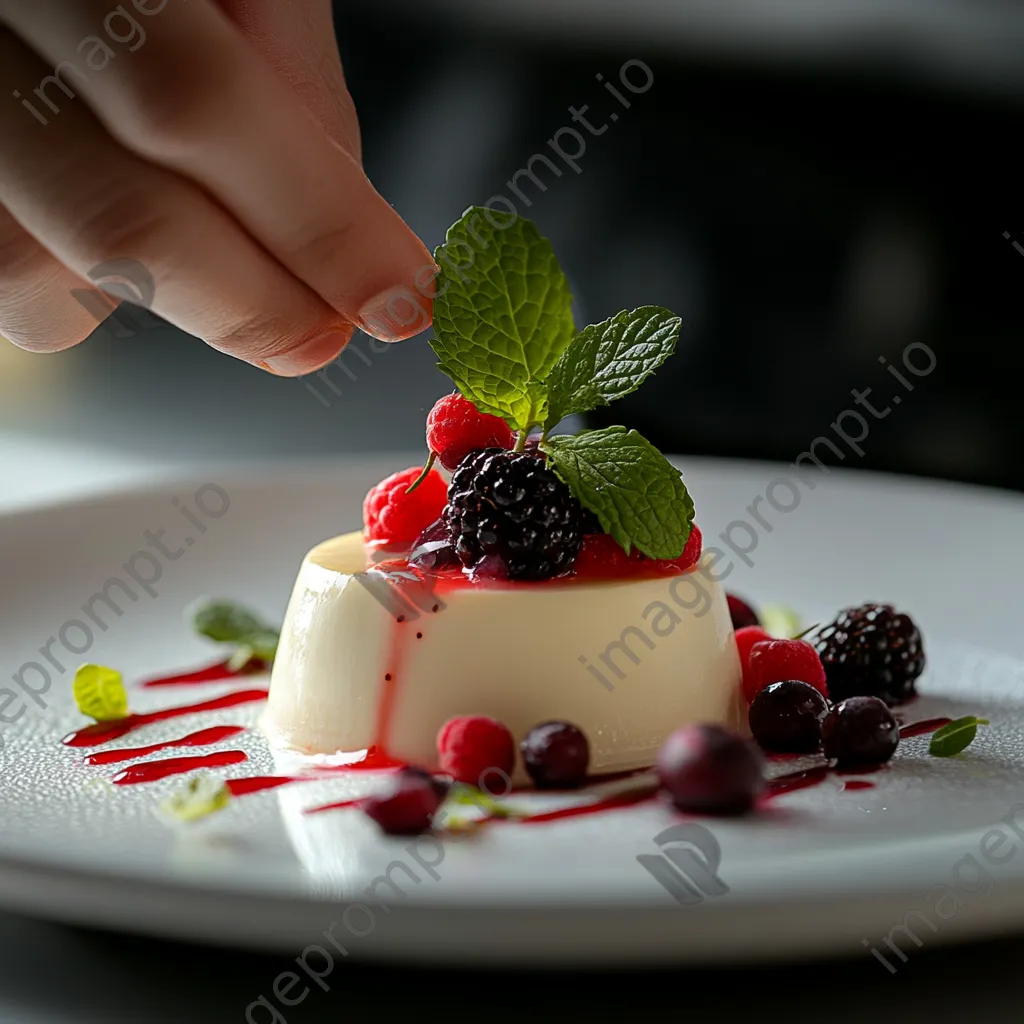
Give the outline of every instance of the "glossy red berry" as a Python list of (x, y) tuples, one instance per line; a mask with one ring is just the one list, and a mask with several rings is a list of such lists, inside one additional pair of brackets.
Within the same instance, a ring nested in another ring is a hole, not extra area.
[(515, 743), (511, 733), (505, 725), (491, 717), (479, 716), (457, 716), (442, 726), (437, 737), (437, 745), (440, 770), (459, 782), (478, 787), (494, 795), (504, 795), (508, 788), (515, 763)]
[(537, 788), (569, 788), (579, 786), (585, 781), (589, 760), (589, 745), (585, 734), (577, 727), (567, 722), (551, 721), (536, 726), (529, 731), (520, 745), (524, 766)]
[(740, 660), (743, 678), (743, 689), (749, 703), (755, 691), (750, 676), (749, 662), (751, 649), (755, 643), (771, 639), (770, 635), (762, 628), (758, 626), (751, 626), (737, 629), (735, 633), (735, 639)]
[(772, 638), (755, 643), (750, 651), (747, 674), (744, 679), (744, 690), (748, 703), (768, 684), (785, 680), (797, 680), (813, 686), (824, 696), (828, 696), (825, 671), (820, 658), (814, 647), (805, 640)]
[(372, 488), (365, 497), (363, 506), (364, 536), (367, 543), (377, 547), (399, 547), (411, 545), (419, 535), (439, 518), (447, 502), (447, 485), (439, 473), (432, 470), (410, 495), (405, 492), (422, 472), (422, 467), (412, 467), (391, 475)]
[(751, 809), (766, 785), (763, 758), (754, 743), (712, 724), (682, 727), (668, 736), (658, 754), (657, 769), (660, 785), (677, 808), (687, 812), (726, 815), (742, 814)]
[(427, 418), (426, 436), (428, 449), (436, 454), (441, 465), (453, 472), (465, 456), (474, 450), (494, 447), (508, 449), (513, 447), (515, 439), (513, 432), (503, 420), (495, 416), (480, 413), (474, 404), (457, 392), (438, 399)]
[(396, 773), (391, 782), (389, 788), (385, 793), (369, 797), (360, 805), (363, 812), (378, 824), (385, 833), (396, 835), (414, 835), (427, 831), (431, 826), (433, 816), (444, 798), (444, 789), (435, 782), (428, 773), (421, 769), (408, 768)]

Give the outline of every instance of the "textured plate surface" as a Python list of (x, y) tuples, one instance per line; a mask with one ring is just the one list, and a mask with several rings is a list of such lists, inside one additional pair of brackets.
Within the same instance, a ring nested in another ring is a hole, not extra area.
[[(181, 778), (127, 788), (109, 784), (119, 766), (89, 767), (59, 738), (83, 723), (70, 698), (70, 671), (82, 659), (117, 665), (129, 680), (209, 662), (212, 651), (182, 627), (183, 607), (202, 594), (242, 598), (279, 621), (299, 559), (314, 542), (356, 525), (365, 488), (407, 459), (243, 471), (220, 469), (88, 500), (0, 516), (0, 554), (6, 592), (0, 643), (0, 900), (11, 907), (71, 921), (297, 952), (330, 930), (352, 956), (630, 962), (771, 958), (826, 951), (862, 954), (918, 909), (930, 919), (915, 929), (927, 943), (1012, 929), (1024, 921), (1024, 641), (1015, 598), (1024, 567), (1019, 535), (1024, 501), (1000, 493), (852, 472), (816, 476), (787, 514), (760, 502), (761, 523), (747, 509), (785, 467), (684, 459), (706, 544), (722, 546), (727, 588), (758, 601), (784, 601), (813, 623), (862, 600), (891, 600), (915, 615), (925, 635), (929, 661), (920, 700), (904, 711), (908, 720), (977, 713), (993, 722), (962, 758), (931, 759), (927, 737), (905, 741), (891, 769), (864, 777), (874, 788), (848, 789), (841, 778), (776, 799), (770, 812), (743, 821), (703, 821), (720, 849), (719, 879), (690, 904), (681, 906), (635, 858), (660, 853), (653, 837), (680, 820), (656, 804), (536, 826), (500, 825), (458, 842), (387, 840), (351, 810), (308, 816), (304, 809), (371, 789), (377, 780), (365, 774), (297, 784), (236, 800), (228, 810), (190, 829), (169, 828), (153, 811)], [(153, 743), (213, 724), (255, 725), (260, 704), (152, 724), (112, 746)], [(217, 746), (245, 750), (250, 761), (218, 771), (229, 778), (289, 770), (254, 729)], [(238, 682), (130, 691), (134, 710), (186, 703), (239, 688)], [(97, 604), (104, 630), (82, 615), (82, 604), (114, 578), (130, 584), (136, 600), (120, 598), (120, 615)], [(50, 686), (33, 702), (12, 681), (18, 675), (42, 691), (45, 677), (30, 662), (47, 671)], [(727, 531), (747, 562), (714, 535)], [(615, 638), (594, 637), (594, 654)]]

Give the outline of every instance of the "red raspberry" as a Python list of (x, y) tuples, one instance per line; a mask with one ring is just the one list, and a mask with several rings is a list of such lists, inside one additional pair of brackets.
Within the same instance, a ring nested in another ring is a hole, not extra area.
[(367, 493), (363, 506), (364, 536), (367, 543), (377, 547), (412, 545), (421, 532), (439, 518), (447, 502), (447, 485), (438, 472), (432, 470), (412, 494), (406, 494), (407, 488), (421, 475), (422, 467), (412, 467), (387, 477)]
[(495, 416), (480, 413), (474, 404), (458, 393), (453, 393), (438, 400), (428, 415), (426, 433), (427, 445), (446, 469), (453, 471), (468, 453), (475, 450), (492, 447), (512, 449), (515, 438), (513, 432), (503, 420)]
[(748, 703), (752, 700), (755, 693), (750, 675), (749, 663), (751, 650), (754, 644), (772, 639), (770, 635), (761, 626), (748, 626), (735, 630), (735, 639), (741, 663), (744, 693), (747, 697)]
[(456, 717), (447, 722), (439, 731), (437, 738), (440, 770), (460, 782), (478, 787), (494, 794), (502, 794), (506, 787), (506, 778), (510, 778), (515, 765), (515, 745), (512, 735), (506, 726), (493, 718), (477, 715)]
[(630, 576), (634, 567), (639, 575), (640, 569), (672, 575), (692, 569), (699, 560), (702, 552), (702, 536), (699, 528), (695, 523), (682, 553), (676, 560), (651, 560), (635, 547), (628, 556), (613, 537), (607, 534), (588, 534), (584, 536), (583, 545), (573, 567), (576, 575), (594, 578), (614, 578)]
[(827, 698), (828, 694), (825, 671), (817, 651), (808, 641), (796, 639), (771, 639), (756, 642), (750, 650), (748, 672), (743, 684), (748, 702), (762, 689), (771, 683), (789, 680), (797, 680), (815, 687)]

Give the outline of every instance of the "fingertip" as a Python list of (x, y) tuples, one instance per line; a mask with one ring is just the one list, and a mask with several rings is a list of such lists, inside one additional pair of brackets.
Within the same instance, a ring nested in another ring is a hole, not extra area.
[(336, 326), (327, 331), (299, 343), (289, 351), (260, 360), (254, 360), (253, 364), (277, 376), (290, 377), (297, 377), (318, 371), (335, 360), (349, 343), (354, 333), (354, 324), (345, 324)]
[(386, 289), (364, 303), (358, 310), (357, 319), (358, 326), (373, 337), (386, 342), (396, 342), (405, 340), (425, 330), (432, 323), (433, 291), (432, 276), (430, 288), (420, 288), (418, 282), (415, 290), (404, 285), (397, 285)]

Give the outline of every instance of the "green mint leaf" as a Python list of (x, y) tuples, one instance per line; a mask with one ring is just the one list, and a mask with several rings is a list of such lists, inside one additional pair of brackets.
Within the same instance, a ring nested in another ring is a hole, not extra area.
[(586, 412), (609, 403), (634, 391), (674, 352), (682, 321), (669, 311), (658, 306), (645, 306), (631, 311), (623, 311), (606, 321), (586, 328), (576, 337), (555, 365), (548, 380), (549, 408), (546, 426), (549, 430), (566, 416)]
[(612, 535), (628, 554), (634, 546), (653, 559), (673, 559), (681, 555), (691, 531), (694, 513), (693, 503), (677, 469), (652, 445), (637, 432), (621, 426), (613, 426), (572, 436), (553, 436), (542, 444), (552, 468), (581, 503), (598, 517), (603, 530)]
[(258, 615), (242, 605), (223, 599), (207, 599), (196, 604), (190, 611), (192, 627), (196, 633), (219, 643), (235, 644), (237, 649), (230, 660), (230, 666), (237, 671), (243, 668), (253, 659), (266, 662), (274, 661), (279, 638), (278, 632), (263, 622)]
[(551, 246), (531, 221), (498, 211), (471, 206), (449, 230), (445, 242), (434, 253), (440, 272), (435, 282), (433, 349), (440, 359), (439, 366), (480, 411), (502, 417), (514, 429), (523, 430), (543, 420), (546, 410), (544, 381), (574, 335), (570, 289)]
[(170, 821), (190, 822), (203, 818), (225, 808), (231, 802), (232, 796), (226, 784), (218, 778), (208, 774), (200, 774), (191, 777), (184, 786), (173, 794), (158, 807), (160, 813)]
[(973, 742), (977, 733), (977, 727), (981, 725), (988, 725), (990, 721), (972, 716), (965, 716), (949, 723), (936, 731), (930, 739), (929, 752), (932, 756), (941, 757), (951, 757), (960, 753)]
[(79, 711), (99, 722), (120, 720), (128, 716), (128, 700), (121, 673), (115, 669), (95, 664), (84, 664), (77, 669), (73, 683), (73, 696)]

